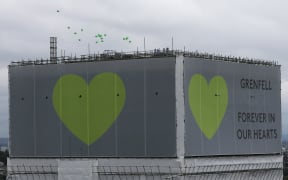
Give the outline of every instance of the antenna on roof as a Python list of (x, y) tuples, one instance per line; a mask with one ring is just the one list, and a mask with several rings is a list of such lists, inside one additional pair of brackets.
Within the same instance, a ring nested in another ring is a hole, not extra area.
[(146, 41), (144, 36), (144, 52), (146, 52)]
[(174, 49), (174, 40), (172, 35), (172, 43), (171, 41), (172, 45), (172, 53)]

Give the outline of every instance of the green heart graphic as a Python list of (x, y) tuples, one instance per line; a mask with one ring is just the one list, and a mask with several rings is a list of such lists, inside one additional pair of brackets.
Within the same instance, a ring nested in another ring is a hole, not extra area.
[(121, 78), (116, 73), (106, 72), (95, 76), (92, 80), (91, 79), (89, 86), (83, 78), (77, 75), (70, 74), (62, 76), (56, 83), (53, 92), (53, 105), (56, 112), (60, 119), (69, 130), (79, 139), (85, 144), (90, 145), (98, 139), (108, 130), (119, 115), (124, 106), (126, 98), (126, 93), (125, 86)]
[(214, 136), (218, 129), (222, 121), (226, 111), (228, 103), (228, 91), (227, 87), (226, 82), (223, 77), (219, 76), (214, 76), (211, 80), (209, 86), (206, 79), (200, 74), (195, 74), (191, 79), (189, 85), (189, 105), (196, 122), (204, 135), (210, 140)]

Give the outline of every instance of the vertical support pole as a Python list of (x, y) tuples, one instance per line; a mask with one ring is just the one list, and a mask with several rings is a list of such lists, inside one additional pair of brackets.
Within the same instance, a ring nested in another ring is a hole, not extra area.
[(57, 37), (50, 37), (50, 61), (54, 63), (57, 63)]

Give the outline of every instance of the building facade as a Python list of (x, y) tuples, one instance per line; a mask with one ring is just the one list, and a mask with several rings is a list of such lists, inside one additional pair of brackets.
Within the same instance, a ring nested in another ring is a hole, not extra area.
[(9, 178), (64, 179), (199, 179), (281, 179), (283, 168), (281, 150), (281, 83), (280, 66), (272, 62), (216, 56), (212, 55), (186, 52), (155, 51), (150, 53), (121, 54), (117, 53), (110, 55), (104, 54), (78, 58), (64, 57), (51, 61), (42, 61), (11, 63), (9, 68), (10, 116), (10, 156), (8, 168)]

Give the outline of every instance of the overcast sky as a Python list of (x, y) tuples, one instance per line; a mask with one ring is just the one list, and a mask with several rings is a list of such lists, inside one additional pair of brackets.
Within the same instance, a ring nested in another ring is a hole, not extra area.
[[(174, 48), (190, 50), (196, 50), (205, 52), (278, 61), (282, 66), (282, 115), (283, 133), (288, 135), (288, 72), (288, 51), (287, 47), (288, 43), (288, 0), (273, 1), (269, 0), (176, 0), (49, 0), (45, 1), (33, 0), (0, 0), (0, 137), (8, 137), (8, 75), (7, 66), (11, 61), (15, 61), (49, 57), (49, 36), (58, 36), (58, 56), (65, 51), (65, 55), (75, 55), (88, 54), (88, 43), (92, 52), (101, 52), (105, 49), (111, 49), (119, 51), (128, 51), (143, 50), (143, 39), (146, 38), (146, 49), (171, 47), (171, 38), (174, 37)], [(107, 34), (103, 43), (96, 44), (95, 33)], [(131, 43), (121, 38), (128, 36)]]

